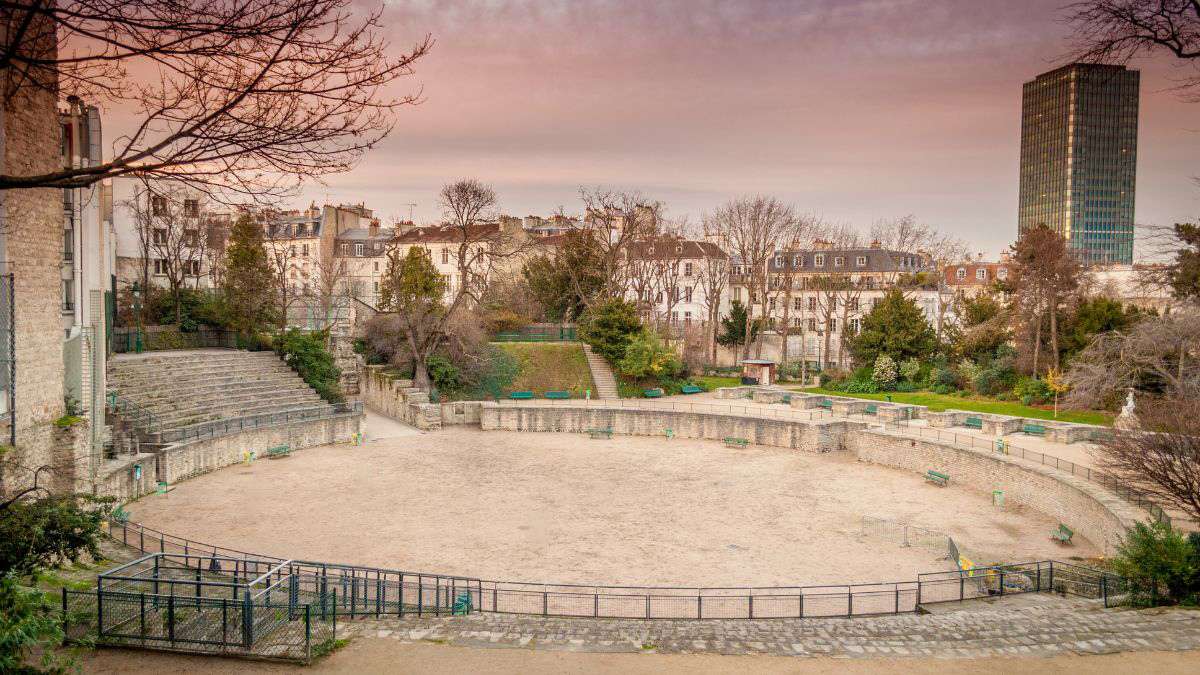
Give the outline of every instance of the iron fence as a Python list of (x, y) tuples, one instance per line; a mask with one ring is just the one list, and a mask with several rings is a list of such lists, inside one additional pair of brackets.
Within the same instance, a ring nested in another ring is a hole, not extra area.
[(0, 401), (4, 406), (3, 412), (7, 414), (9, 427), (8, 445), (16, 446), (16, 365), (15, 296), (15, 273), (0, 274)]
[(336, 603), (335, 591), (320, 602), (305, 604), (169, 594), (139, 593), (107, 590), (79, 591), (64, 588), (61, 592), (61, 621), (66, 638), (71, 642), (94, 641), (104, 645), (134, 646), (172, 651), (248, 656), (308, 663), (317, 655), (333, 646), (336, 639), (337, 617), (332, 608)]
[(240, 345), (237, 331), (202, 326), (191, 332), (185, 332), (173, 325), (153, 325), (137, 327), (117, 327), (113, 329), (111, 348), (116, 353), (140, 353), (146, 351), (210, 348), (236, 348)]
[(240, 432), (249, 429), (277, 426), (297, 422), (334, 418), (349, 415), (363, 415), (364, 407), (363, 401), (347, 401), (342, 403), (322, 405), (276, 412), (271, 412), (239, 417), (215, 420), (171, 429), (159, 429), (155, 432), (157, 441), (161, 443), (175, 443), (216, 437)]
[[(179, 538), (131, 522), (110, 524), (110, 536), (146, 553), (180, 553), (185, 561), (226, 560), (219, 574), (230, 574), (229, 561), (235, 561), (234, 580), (253, 572), (275, 574), (272, 592), (288, 592), (294, 603), (320, 604), (322, 597), (336, 598), (321, 606), (336, 615), (354, 618), (413, 615), (460, 615), (476, 611), (547, 616), (645, 619), (735, 619), (849, 617), (915, 612), (920, 604), (963, 600), (995, 594), (1054, 590), (1099, 599), (1102, 572), (1069, 565), (1071, 583), (1050, 583), (1062, 563), (1043, 561), (924, 574), (918, 580), (834, 585), (761, 587), (648, 587), (493, 581), (464, 577), (350, 565), (278, 559)], [(159, 577), (159, 583), (187, 589), (196, 585), (196, 578), (207, 579), (206, 571), (190, 568), (170, 579)], [(958, 555), (951, 539), (948, 552), (957, 565)], [(1015, 580), (1034, 578), (1035, 584)]]

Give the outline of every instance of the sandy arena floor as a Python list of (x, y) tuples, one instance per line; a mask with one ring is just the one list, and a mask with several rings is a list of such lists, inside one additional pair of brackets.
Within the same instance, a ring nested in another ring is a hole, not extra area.
[[(431, 434), (391, 435), (358, 447), (343, 445), (304, 450), (287, 459), (234, 466), (180, 484), (166, 496), (149, 496), (129, 507), (136, 522), (192, 539), (270, 555), (470, 576), (493, 580), (643, 585), (760, 586), (914, 580), (918, 572), (948, 569), (939, 551), (897, 545), (861, 535), (861, 515), (883, 517), (947, 531), (964, 547), (1014, 562), (1064, 556), (1046, 535), (1057, 524), (1037, 513), (994, 510), (987, 495), (960, 487), (939, 488), (925, 483), (920, 475), (856, 462), (844, 456), (802, 454), (775, 448), (728, 449), (715, 442), (628, 437), (598, 442), (577, 434), (521, 433), (454, 429)], [(1094, 555), (1095, 548), (1078, 539), (1071, 555)]]

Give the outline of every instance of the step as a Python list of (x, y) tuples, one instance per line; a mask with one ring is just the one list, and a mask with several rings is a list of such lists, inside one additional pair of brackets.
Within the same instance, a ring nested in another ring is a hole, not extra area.
[(172, 366), (165, 366), (132, 371), (126, 370), (116, 370), (109, 373), (109, 378), (119, 381), (169, 377), (174, 378), (186, 378), (219, 373), (248, 373), (295, 372), (283, 362), (248, 364), (232, 364), (198, 365), (180, 367)]
[(331, 409), (335, 406), (326, 402), (318, 405), (285, 407), (278, 410), (265, 410), (240, 414), (235, 417), (225, 417), (212, 420), (201, 420), (189, 424), (163, 429), (163, 433), (169, 436), (178, 437), (189, 430), (207, 425), (212, 422), (226, 421), (232, 424), (241, 419), (255, 416), (256, 414), (279, 413), (290, 411), (298, 412)]
[(307, 387), (294, 387), (289, 389), (274, 389), (262, 392), (253, 392), (234, 396), (218, 394), (194, 398), (184, 398), (150, 403), (138, 402), (143, 409), (158, 417), (164, 417), (186, 411), (209, 409), (226, 409), (232, 406), (282, 400), (291, 400), (297, 397), (319, 399), (318, 393)]
[(168, 429), (193, 423), (201, 420), (208, 421), (212, 420), (248, 416), (263, 412), (296, 408), (313, 407), (320, 404), (324, 401), (313, 394), (313, 396), (293, 397), (282, 398), (256, 405), (238, 405), (191, 409), (157, 417), (157, 425), (164, 429)]
[(247, 383), (279, 382), (293, 380), (302, 381), (296, 373), (257, 373), (247, 374), (216, 375), (202, 378), (186, 379), (165, 377), (155, 380), (122, 381), (113, 383), (112, 387), (123, 397), (126, 391), (130, 393), (137, 392), (170, 391), (176, 389), (189, 389), (202, 382), (204, 386), (234, 386), (238, 384)]
[(204, 395), (218, 394), (224, 392), (236, 394), (269, 391), (273, 388), (286, 388), (309, 387), (299, 378), (294, 376), (229, 383), (207, 383), (190, 386), (186, 383), (180, 383), (176, 386), (151, 385), (134, 388), (116, 388), (115, 390), (121, 397), (139, 404), (173, 399), (191, 394)]

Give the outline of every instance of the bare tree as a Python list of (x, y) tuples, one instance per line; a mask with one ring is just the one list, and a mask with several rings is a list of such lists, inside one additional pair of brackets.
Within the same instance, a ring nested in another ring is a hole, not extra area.
[(1125, 333), (1110, 332), (1098, 335), (1072, 363), (1065, 379), (1072, 386), (1065, 400), (1072, 407), (1091, 408), (1102, 407), (1119, 398), (1128, 390), (1145, 388), (1148, 383), (1156, 384), (1161, 396), (1174, 400), (1200, 399), (1200, 315), (1190, 312), (1178, 312), (1160, 318), (1150, 317), (1136, 323)]
[(680, 233), (682, 229), (671, 229), (664, 234), (655, 238), (656, 250), (660, 251), (654, 258), (655, 275), (658, 279), (658, 288), (663, 295), (660, 322), (667, 327), (663, 332), (669, 342), (676, 328), (675, 309), (682, 300), (686, 281), (683, 275), (683, 270), (687, 253), (684, 237)]
[(419, 102), (419, 93), (390, 98), (384, 92), (390, 83), (412, 72), (412, 66), (432, 47), (428, 35), (408, 51), (393, 56), (379, 33), (383, 4), (364, 12), (352, 8), (352, 0), (58, 0), (6, 0), (0, 4), (0, 67), (5, 101), (23, 87), (37, 87), (137, 111), (133, 131), (116, 142), (110, 160), (80, 167), (62, 167), (46, 172), (0, 175), (0, 189), (86, 186), (105, 178), (130, 175), (156, 179), (168, 178), (200, 189), (259, 197), (282, 194), (301, 180), (350, 170), (365, 151), (390, 133), (398, 108)]
[(1110, 482), (1136, 490), (1164, 505), (1180, 509), (1196, 522), (1200, 522), (1200, 398), (1160, 401), (1139, 407), (1139, 420), (1145, 430), (1115, 430), (1110, 438), (1101, 443), (1098, 459), (1102, 470)]
[[(720, 255), (705, 255), (698, 268), (698, 285), (706, 314), (706, 349), (711, 363), (716, 364), (717, 358), (717, 338), (720, 331), (721, 305), (729, 280), (730, 267), (728, 255), (718, 247)], [(704, 239), (709, 242), (720, 241), (716, 223), (711, 222), (709, 217), (705, 217), (702, 226)]]
[(147, 258), (142, 261), (147, 273), (152, 266), (154, 276), (165, 279), (174, 304), (174, 319), (177, 324), (182, 320), (181, 294), (189, 279), (197, 279), (201, 276), (208, 249), (207, 241), (208, 229), (200, 205), (200, 200), (186, 190), (163, 183), (144, 184), (125, 205), (132, 215)]
[(1200, 100), (1200, 0), (1089, 0), (1069, 5), (1067, 21), (1074, 27), (1074, 50), (1069, 56), (1070, 61), (1125, 64), (1137, 57), (1169, 54), (1180, 60), (1189, 73), (1179, 81), (1177, 89), (1186, 99)]
[[(581, 270), (567, 268), (576, 292), (587, 307), (611, 298), (625, 297), (633, 284), (630, 249), (637, 243), (648, 239), (659, 233), (662, 221), (663, 203), (650, 200), (636, 192), (614, 192), (597, 188), (593, 190), (581, 189), (580, 195), (585, 209), (578, 234), (586, 240), (587, 246), (595, 255), (598, 269)], [(595, 292), (590, 292), (598, 274), (601, 287)]]
[[(779, 243), (793, 241), (799, 220), (792, 207), (784, 204), (775, 198), (758, 195), (735, 199), (718, 208), (710, 217), (708, 221), (721, 242), (722, 247), (736, 257), (745, 274), (750, 296), (746, 320), (746, 335), (751, 335), (755, 303), (759, 306), (759, 318), (766, 326), (769, 308), (769, 281), (768, 264)], [(762, 349), (761, 331), (756, 342), (756, 355), (761, 357)], [(743, 358), (749, 358), (750, 340), (743, 346)]]
[(1042, 224), (1024, 233), (1011, 250), (1014, 263), (1009, 281), (1013, 291), (1013, 302), (1018, 311), (1016, 315), (1019, 322), (1018, 332), (1032, 356), (1029, 372), (1036, 376), (1039, 368), (1042, 337), (1043, 319), (1048, 316), (1051, 359), (1052, 367), (1059, 368), (1058, 318), (1060, 307), (1076, 289), (1079, 283), (1080, 266), (1069, 250), (1063, 237)]
[[(320, 324), (319, 329), (324, 330), (334, 328), (340, 318), (348, 318), (350, 303), (363, 293), (362, 282), (349, 274), (345, 260), (332, 256), (320, 256), (313, 265), (311, 277), (312, 283), (305, 299), (310, 301)], [(331, 342), (333, 337), (331, 329), (327, 341)]]
[[(294, 262), (297, 257), (297, 245), (290, 226), (284, 222), (278, 222), (276, 216), (268, 215), (265, 222), (264, 243), (268, 258), (275, 276), (275, 291), (277, 295), (280, 327), (286, 327), (290, 310), (301, 293), (302, 287), (297, 284), (297, 271)], [(332, 256), (322, 251), (322, 256)]]

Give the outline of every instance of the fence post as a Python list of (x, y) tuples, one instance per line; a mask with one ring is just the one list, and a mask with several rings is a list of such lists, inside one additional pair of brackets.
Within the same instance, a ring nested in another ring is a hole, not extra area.
[(1054, 561), (1050, 559), (1049, 564), (1049, 571), (1048, 590), (1052, 592), (1054, 591)]
[(999, 575), (999, 595), (1004, 596), (1004, 573), (1002, 568), (998, 571)]
[(403, 573), (401, 572), (399, 576), (398, 589), (398, 605), (397, 616), (403, 616), (403, 600), (404, 588)]
[(964, 598), (965, 582), (965, 578), (962, 571), (960, 571), (960, 603)]
[(852, 618), (853, 614), (853, 590), (848, 588), (848, 612), (847, 616)]
[(62, 615), (62, 628), (64, 635), (64, 640), (68, 629), (68, 605), (67, 588), (64, 586), (61, 593)]
[(332, 616), (332, 634), (331, 638), (336, 638), (337, 618), (337, 604), (336, 587), (332, 592), (333, 611)]
[(1036, 590), (1037, 592), (1041, 592), (1042, 588), (1041, 587), (1041, 562), (1038, 562), (1037, 567), (1037, 574), (1036, 581), (1037, 585)]
[(923, 583), (918, 575), (916, 594), (915, 608), (919, 607), (921, 603), (922, 599), (922, 585)]
[(900, 593), (898, 585), (894, 587), (895, 595), (895, 606), (894, 613), (899, 614), (899, 597)]
[(221, 598), (222, 608), (222, 638), (221, 642), (224, 646), (228, 641), (227, 633), (228, 623), (228, 600), (224, 598)]
[(1103, 601), (1104, 608), (1108, 608), (1107, 579), (1107, 575), (1102, 575), (1100, 584), (1101, 588), (1101, 594)]
[(498, 605), (498, 591), (497, 587), (493, 581), (493, 612), (499, 612)]
[(423, 612), (423, 577), (420, 575), (418, 575), (418, 595), (417, 612), (418, 616), (421, 616)]
[(311, 658), (311, 624), (310, 605), (305, 604), (304, 618), (305, 624), (305, 659), (307, 663)]
[(543, 593), (543, 610), (542, 612), (543, 616), (548, 615), (548, 592), (544, 590)]
[(173, 645), (175, 638), (175, 614), (174, 616), (175, 594), (170, 594), (167, 599), (167, 612), (168, 638), (172, 645)]
[(250, 649), (253, 637), (253, 606), (250, 597), (248, 589), (242, 601), (243, 605), (242, 619), (243, 623), (243, 645), (245, 649)]

